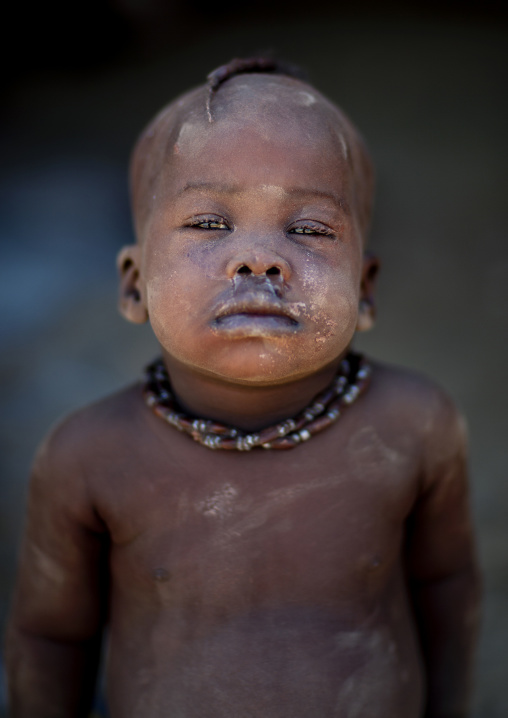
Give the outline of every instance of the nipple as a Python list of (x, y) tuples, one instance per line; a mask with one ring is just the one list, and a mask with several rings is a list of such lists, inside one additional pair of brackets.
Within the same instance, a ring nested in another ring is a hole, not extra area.
[(366, 571), (368, 573), (374, 573), (379, 570), (383, 566), (383, 562), (382, 558), (378, 555), (371, 555), (369, 556), (363, 556), (360, 562), (360, 567), (362, 571)]
[(168, 581), (170, 577), (170, 572), (163, 568), (157, 568), (153, 570), (153, 577), (155, 581), (160, 582), (164, 582)]

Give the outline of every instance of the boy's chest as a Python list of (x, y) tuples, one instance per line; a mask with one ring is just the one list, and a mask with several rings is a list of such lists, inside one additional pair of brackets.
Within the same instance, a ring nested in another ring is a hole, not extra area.
[(154, 461), (148, 470), (131, 459), (122, 490), (104, 501), (102, 512), (112, 536), (111, 565), (115, 582), (148, 597), (165, 595), (168, 601), (191, 603), (205, 599), (212, 604), (320, 600), (325, 601), (361, 595), (368, 601), (369, 593), (379, 591), (399, 559), (405, 520), (415, 500), (418, 466), (413, 452), (394, 442), (389, 445), (373, 427), (358, 430), (341, 440), (330, 435), (323, 441), (313, 440), (303, 448), (286, 452), (256, 451), (249, 454), (214, 452), (195, 446), (184, 436), (186, 460), (176, 452), (169, 459)]

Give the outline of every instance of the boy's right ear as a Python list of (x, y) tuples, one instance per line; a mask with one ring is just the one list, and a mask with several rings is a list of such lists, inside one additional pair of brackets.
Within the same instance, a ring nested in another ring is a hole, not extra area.
[(148, 314), (141, 287), (140, 268), (140, 262), (141, 246), (134, 244), (123, 248), (119, 253), (117, 259), (117, 266), (120, 277), (120, 285), (119, 310), (123, 317), (129, 321), (138, 324), (145, 323), (148, 319)]

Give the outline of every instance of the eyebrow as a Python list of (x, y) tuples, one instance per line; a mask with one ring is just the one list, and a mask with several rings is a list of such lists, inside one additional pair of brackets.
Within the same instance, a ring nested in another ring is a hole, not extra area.
[[(307, 188), (291, 187), (284, 190), (286, 194), (295, 197), (302, 197), (309, 196), (320, 197), (331, 200), (340, 207), (345, 213), (350, 214), (350, 210), (349, 203), (342, 197), (334, 193), (314, 188)], [(235, 185), (202, 181), (204, 182), (188, 182), (178, 194), (181, 195), (188, 191), (197, 190), (206, 190), (211, 191), (217, 194), (236, 194), (241, 192), (241, 188)]]

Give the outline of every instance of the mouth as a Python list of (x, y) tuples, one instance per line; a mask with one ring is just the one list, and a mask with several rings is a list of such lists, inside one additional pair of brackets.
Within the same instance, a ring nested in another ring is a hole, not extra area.
[(273, 296), (258, 292), (251, 292), (239, 298), (232, 298), (219, 304), (216, 308), (212, 322), (212, 329), (217, 332), (238, 336), (261, 336), (273, 334), (280, 334), (295, 333), (300, 327), (297, 310), (293, 307), (277, 299)]

